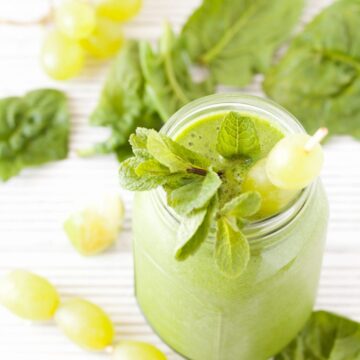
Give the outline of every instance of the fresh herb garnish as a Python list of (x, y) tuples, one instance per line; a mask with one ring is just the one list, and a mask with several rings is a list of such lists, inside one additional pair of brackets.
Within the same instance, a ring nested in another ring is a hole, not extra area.
[[(226, 168), (221, 169), (221, 163), (212, 164), (209, 159), (187, 148), (168, 137), (151, 129), (140, 128), (130, 137), (130, 142), (134, 156), (121, 163), (120, 170), (121, 185), (128, 190), (143, 191), (162, 186), (167, 194), (168, 205), (174, 209), (181, 217), (181, 222), (177, 236), (178, 245), (175, 251), (175, 257), (179, 260), (183, 260), (195, 253), (208, 236), (212, 228), (216, 229), (216, 239), (214, 247), (214, 255), (216, 263), (223, 274), (230, 277), (235, 277), (244, 272), (250, 257), (250, 248), (247, 240), (243, 232), (243, 228), (248, 218), (255, 214), (260, 208), (261, 198), (257, 192), (241, 193), (229, 202), (222, 188), (228, 183)], [(246, 156), (251, 159), (257, 153), (258, 145), (258, 138), (254, 125), (250, 117), (243, 117), (230, 111), (223, 119), (223, 123), (230, 124), (234, 121), (240, 121), (241, 125), (234, 129), (241, 135), (232, 134), (239, 143), (235, 145), (233, 156)], [(218, 137), (218, 149), (222, 146), (224, 141), (231, 142), (224, 135)], [(246, 134), (252, 138), (252, 144), (248, 143)], [(245, 131), (242, 125), (242, 120), (246, 122)], [(221, 134), (223, 128), (219, 128), (219, 134)]]
[(264, 90), (268, 95), (291, 111), (303, 124), (309, 133), (313, 133), (317, 129), (324, 126), (328, 128), (331, 135), (339, 134), (351, 135), (360, 140), (360, 108), (359, 104), (360, 90), (359, 82), (360, 66), (360, 35), (359, 31), (360, 15), (360, 2), (356, 0), (341, 0), (326, 9), (311, 22), (300, 35), (295, 38), (286, 54), (275, 67), (270, 70), (266, 77), (264, 84)]
[(230, 112), (222, 122), (217, 141), (217, 150), (223, 157), (228, 158), (249, 157), (254, 158), (260, 151), (260, 145), (255, 126), (251, 118), (235, 112)]
[(270, 65), (275, 51), (283, 41), (287, 39), (290, 33), (300, 16), (304, 4), (304, 0), (253, 0), (249, 1), (245, 0), (204, 0), (202, 5), (193, 13), (186, 23), (182, 31), (182, 37), (187, 45), (187, 49), (192, 60), (206, 66), (210, 71), (212, 77), (217, 84), (244, 86), (250, 82), (254, 74), (264, 72)]
[(352, 360), (360, 360), (360, 324), (356, 322), (338, 315), (324, 311), (319, 311), (313, 313), (305, 327), (291, 343), (274, 358), (274, 360)]
[(33, 90), (22, 97), (9, 97), (0, 100), (0, 179), (5, 181), (18, 174), (23, 168), (40, 165), (48, 162), (63, 159), (67, 157), (68, 150), (69, 130), (69, 113), (67, 100), (64, 94), (57, 90), (49, 89)]

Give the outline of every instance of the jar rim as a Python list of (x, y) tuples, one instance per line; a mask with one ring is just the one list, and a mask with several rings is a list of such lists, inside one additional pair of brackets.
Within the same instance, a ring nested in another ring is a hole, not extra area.
[[(306, 133), (299, 121), (290, 113), (285, 109), (271, 100), (256, 96), (237, 93), (227, 93), (207, 96), (193, 101), (189, 103), (176, 112), (165, 124), (160, 132), (174, 138), (178, 132), (187, 127), (191, 121), (196, 121), (203, 116), (210, 115), (211, 113), (222, 112), (233, 110), (245, 113), (251, 113), (271, 121), (276, 126), (280, 128), (285, 134)], [(264, 245), (270, 237), (292, 223), (303, 211), (312, 197), (315, 190), (317, 181), (315, 181), (304, 189), (292, 204), (279, 213), (272, 216), (249, 223), (244, 229), (244, 231), (252, 247), (259, 244)], [(161, 188), (152, 190), (153, 200), (162, 208), (166, 210), (169, 215), (176, 223), (180, 223), (181, 217), (167, 204), (165, 191)]]

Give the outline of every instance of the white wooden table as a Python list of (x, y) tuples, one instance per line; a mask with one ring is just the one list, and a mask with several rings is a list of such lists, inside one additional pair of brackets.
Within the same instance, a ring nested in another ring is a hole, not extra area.
[[(117, 163), (112, 156), (83, 160), (76, 157), (75, 151), (107, 136), (106, 130), (88, 127), (87, 118), (97, 101), (109, 64), (89, 61), (81, 77), (66, 83), (52, 82), (44, 75), (38, 63), (38, 54), (44, 30), (38, 27), (23, 28), (0, 26), (0, 97), (21, 94), (30, 89), (52, 86), (65, 90), (70, 99), (72, 114), (71, 154), (68, 160), (29, 170), (5, 184), (0, 184), (0, 276), (13, 268), (26, 268), (48, 277), (59, 289), (64, 298), (79, 296), (92, 300), (102, 306), (111, 316), (116, 323), (117, 337), (148, 341), (157, 345), (169, 355), (169, 359), (179, 359), (158, 338), (151, 330), (138, 310), (133, 294), (133, 281), (131, 252), (131, 194), (119, 189), (117, 177)], [(326, 146), (326, 162), (323, 176), (331, 206), (331, 216), (328, 240), (317, 307), (336, 311), (360, 321), (360, 143), (347, 138), (336, 138)], [(116, 246), (103, 255), (92, 258), (83, 258), (73, 250), (62, 230), (63, 217), (71, 210), (72, 199), (82, 191), (92, 193), (106, 191), (120, 191), (126, 203), (127, 212), (124, 230)], [(62, 336), (52, 324), (39, 326), (29, 325), (0, 308), (0, 359), (9, 360), (68, 360), (107, 359), (106, 355), (90, 354), (79, 349)], [(145, 5), (140, 15), (126, 27), (128, 36), (155, 39), (160, 33), (163, 18), (170, 20), (177, 30), (194, 7), (198, 4), (198, 0), (145, 0)], [(38, 16), (44, 8), (41, 0), (0, 0), (0, 16)], [(330, 0), (310, 0), (302, 21), (307, 21)], [(254, 94), (261, 94), (259, 76), (253, 84), (243, 91)]]

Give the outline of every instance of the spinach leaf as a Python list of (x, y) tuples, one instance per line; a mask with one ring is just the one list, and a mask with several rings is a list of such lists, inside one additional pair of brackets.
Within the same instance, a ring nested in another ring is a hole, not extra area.
[(226, 85), (243, 86), (250, 82), (254, 74), (265, 71), (271, 63), (274, 52), (282, 42), (288, 38), (293, 27), (299, 18), (303, 6), (304, 0), (236, 0), (204, 0), (202, 5), (194, 12), (185, 25), (182, 32), (182, 37), (186, 44), (189, 53), (192, 59), (208, 67), (215, 82)]
[(67, 100), (65, 95), (61, 91), (50, 89), (40, 89), (28, 93), (21, 97), (9, 97), (0, 100), (0, 178), (5, 181), (19, 173), (23, 168), (27, 167), (40, 165), (51, 161), (63, 159), (67, 157), (69, 136), (69, 113)]
[(128, 41), (116, 59), (110, 71), (106, 81), (99, 101), (90, 118), (91, 125), (110, 127), (112, 133), (109, 139), (102, 143), (97, 144), (90, 149), (80, 151), (80, 155), (87, 156), (95, 154), (108, 153), (115, 152), (120, 161), (131, 155), (131, 148), (128, 139), (138, 126), (159, 129), (163, 123), (155, 111), (151, 100), (145, 91), (145, 80), (140, 66), (139, 49), (139, 43), (136, 41)]
[(300, 120), (308, 132), (312, 133), (322, 126), (328, 127), (330, 135), (341, 134), (348, 134), (360, 139), (360, 37), (359, 29), (360, 17), (360, 0), (341, 0), (326, 9), (311, 22), (300, 35), (296, 37), (286, 54), (277, 65), (269, 71), (263, 84), (265, 92), (273, 99), (287, 108)]
[(279, 354), (275, 356), (274, 360), (360, 360), (360, 324), (346, 318), (324, 311), (319, 311), (313, 313), (305, 327), (295, 339), (283, 350)]
[(193, 81), (190, 71), (190, 64), (186, 54), (181, 43), (176, 37), (169, 25), (165, 23), (163, 34), (160, 40), (158, 48), (156, 52), (148, 42), (142, 42), (140, 46), (140, 57), (142, 70), (146, 80), (146, 91), (156, 110), (165, 123), (172, 115), (181, 107), (192, 100), (214, 92), (214, 88), (210, 80), (199, 83)]

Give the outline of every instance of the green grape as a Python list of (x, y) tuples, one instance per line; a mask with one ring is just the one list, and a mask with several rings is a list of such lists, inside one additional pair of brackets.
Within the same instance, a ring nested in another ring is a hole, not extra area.
[(93, 32), (86, 38), (81, 40), (80, 43), (84, 50), (88, 52), (91, 55), (97, 58), (103, 59), (111, 57), (116, 54), (124, 43), (124, 37), (123, 30), (120, 24), (106, 18), (102, 16), (98, 16), (96, 26)]
[(88, 205), (88, 207), (78, 212), (71, 214), (64, 224), (64, 230), (75, 248), (82, 254), (87, 256), (96, 254), (103, 251), (113, 244), (117, 238), (121, 229), (124, 217), (124, 208), (122, 200), (116, 195), (108, 195)]
[(58, 310), (55, 315), (55, 321), (59, 327), (70, 340), (82, 347), (89, 350), (102, 350), (112, 344), (114, 336), (114, 327), (112, 322), (106, 313), (101, 308), (94, 304), (85, 300), (77, 298), (74, 298), (60, 305)]
[(145, 343), (136, 341), (124, 340), (115, 346), (113, 356), (113, 360), (166, 360), (166, 356), (158, 349), (152, 345)]
[(280, 189), (271, 183), (266, 173), (266, 159), (262, 159), (253, 166), (248, 173), (243, 183), (242, 188), (243, 191), (256, 191), (260, 193), (262, 199), (261, 208), (255, 215), (258, 219), (272, 216), (282, 211), (299, 195), (299, 191), (295, 190), (290, 190)]
[(51, 319), (58, 307), (60, 300), (56, 289), (45, 279), (32, 273), (22, 270), (16, 270), (9, 273), (7, 276), (0, 280), (0, 303), (16, 315), (22, 318), (34, 321), (43, 321)]
[(98, 0), (98, 10), (99, 14), (108, 18), (114, 21), (118, 21), (120, 22), (129, 20), (133, 17), (139, 12), (142, 5), (142, 0)]
[(44, 69), (49, 76), (57, 80), (65, 80), (76, 76), (82, 69), (84, 65), (84, 51), (80, 45), (76, 41), (69, 38), (57, 31), (52, 31), (45, 40), (41, 54), (41, 61)]
[(94, 29), (96, 25), (96, 21), (95, 8), (89, 4), (85, 2), (77, 0), (65, 0), (56, 10), (55, 15), (55, 19), (57, 28), (65, 35), (71, 38), (76, 40), (85, 38), (91, 34)]
[(273, 184), (283, 189), (295, 190), (299, 190), (304, 188), (312, 182), (319, 174), (321, 170), (323, 162), (323, 153), (320, 144), (316, 144), (310, 151), (305, 151), (305, 146), (308, 142), (311, 136), (304, 134), (295, 134), (293, 135), (287, 136), (278, 142), (270, 152), (267, 159), (266, 170), (268, 177)]

